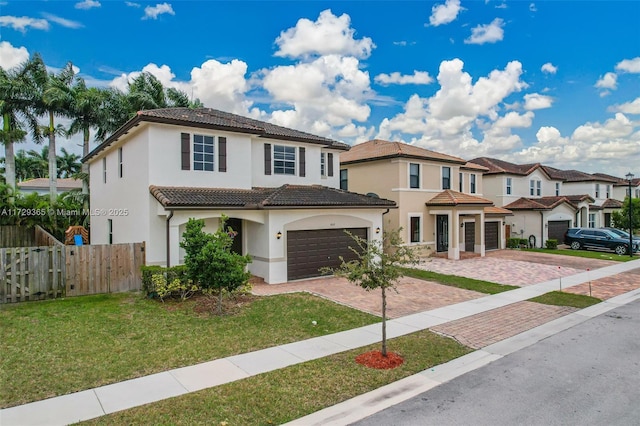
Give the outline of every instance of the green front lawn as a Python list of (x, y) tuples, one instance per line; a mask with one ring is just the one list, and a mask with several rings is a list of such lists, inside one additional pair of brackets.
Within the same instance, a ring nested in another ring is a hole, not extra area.
[(406, 276), (434, 282), (445, 285), (487, 294), (495, 294), (520, 288), (521, 287), (499, 284), (496, 283), (459, 276), (447, 275), (435, 272), (425, 270), (409, 268), (402, 268), (402, 272)]
[(138, 294), (120, 293), (0, 306), (0, 408), (12, 406), (202, 362), (355, 328), (379, 322), (380, 318), (303, 293), (258, 298), (254, 297), (238, 306), (234, 315), (218, 317), (195, 312), (193, 299), (183, 303), (162, 303), (147, 299)]
[(594, 297), (558, 291), (553, 291), (528, 300), (530, 301), (550, 305), (574, 307), (581, 309), (600, 303), (602, 300)]
[(391, 370), (377, 370), (364, 367), (353, 361), (357, 355), (379, 348), (379, 344), (357, 349), (255, 376), (235, 382), (104, 416), (86, 423), (105, 425), (134, 425), (138, 424), (169, 425), (279, 425), (380, 387), (471, 352), (469, 348), (462, 346), (452, 339), (446, 338), (425, 330), (405, 336), (389, 340), (389, 350), (401, 355), (405, 361), (401, 366)]
[(623, 262), (640, 259), (637, 254), (632, 257), (628, 255), (618, 255), (612, 252), (598, 251), (584, 250), (560, 249), (532, 248), (534, 249), (521, 249), (522, 251), (526, 251), (542, 253), (563, 255), (587, 258), (605, 260), (609, 260)]

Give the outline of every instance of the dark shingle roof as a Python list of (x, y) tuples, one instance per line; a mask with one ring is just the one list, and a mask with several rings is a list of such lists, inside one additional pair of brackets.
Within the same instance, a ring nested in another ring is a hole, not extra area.
[(149, 186), (150, 193), (165, 207), (172, 208), (202, 208), (219, 209), (224, 208), (247, 209), (307, 208), (392, 208), (397, 205), (393, 201), (317, 185), (284, 185), (278, 188), (254, 188), (249, 190), (237, 189)]
[(565, 182), (580, 182), (599, 181), (615, 183), (617, 181), (615, 178), (611, 178), (603, 176), (598, 176), (576, 170), (562, 170), (558, 169), (548, 166), (542, 166), (546, 173), (553, 179), (561, 180)]
[(529, 174), (541, 166), (540, 163), (524, 164), (520, 165), (497, 159), (485, 157), (481, 157), (470, 160), (470, 162), (483, 166), (489, 169), (485, 174), (496, 174), (505, 173), (503, 174), (525, 175)]
[(195, 109), (178, 107), (180, 108), (168, 108), (138, 111), (136, 115), (83, 159), (86, 161), (111, 144), (141, 122), (152, 122), (228, 131), (252, 134), (262, 137), (310, 143), (341, 150), (347, 150), (351, 147), (347, 144), (323, 137), (230, 113), (209, 108), (199, 108)]

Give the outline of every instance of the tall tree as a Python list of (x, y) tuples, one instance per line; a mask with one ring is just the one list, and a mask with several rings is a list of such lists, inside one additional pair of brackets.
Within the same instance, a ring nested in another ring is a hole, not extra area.
[(70, 178), (77, 174), (81, 169), (80, 156), (76, 154), (70, 153), (64, 148), (61, 148), (61, 155), (58, 156), (58, 177), (63, 178)]
[[(34, 65), (32, 61), (26, 61), (17, 67), (7, 70), (0, 67), (0, 113), (3, 123), (0, 132), (0, 141), (5, 147), (5, 173), (7, 185), (15, 190), (16, 181), (14, 143), (22, 141), (26, 135), (21, 119), (25, 120), (29, 128), (33, 129), (37, 128), (37, 121), (32, 111), (33, 81), (30, 77)], [(13, 205), (14, 198), (10, 197), (9, 202)]]
[(49, 146), (43, 146), (40, 152), (34, 150), (30, 150), (26, 153), (27, 155), (25, 165), (28, 169), (28, 172), (25, 177), (26, 179), (37, 178), (43, 178), (48, 176), (49, 152)]
[(75, 79), (75, 72), (71, 62), (67, 63), (57, 74), (47, 72), (46, 67), (41, 57), (36, 53), (33, 60), (36, 65), (33, 72), (34, 81), (38, 89), (38, 95), (35, 104), (35, 113), (39, 116), (44, 115), (48, 116), (49, 163), (49, 173), (50, 201), (53, 205), (57, 199), (57, 168), (56, 145), (56, 137), (57, 129), (55, 123), (55, 117), (70, 116), (70, 108), (72, 101), (72, 92), (71, 88)]

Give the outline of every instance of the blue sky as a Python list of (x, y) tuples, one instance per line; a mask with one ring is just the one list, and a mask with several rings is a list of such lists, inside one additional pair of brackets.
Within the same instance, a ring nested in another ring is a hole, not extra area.
[[(144, 70), (154, 73), (167, 86), (174, 86), (202, 100), (205, 105), (356, 144), (374, 138), (398, 140), (469, 159), (484, 155), (518, 163), (540, 162), (560, 168), (625, 175), (629, 170), (640, 176), (640, 2), (636, 1), (300, 1), (117, 1), (95, 0), (73, 1), (0, 1), (0, 67), (9, 68), (39, 52), (49, 67), (56, 69), (71, 61), (90, 85), (126, 87), (126, 81)], [(59, 142), (58, 146), (79, 153), (77, 139)]]

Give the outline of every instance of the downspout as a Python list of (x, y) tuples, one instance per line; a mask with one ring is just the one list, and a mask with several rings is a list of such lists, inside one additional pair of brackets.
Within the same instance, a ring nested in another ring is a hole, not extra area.
[[(390, 210), (388, 207), (385, 212), (382, 213), (383, 218), (382, 225), (383, 230), (384, 228), (384, 215), (388, 214), (390, 211)], [(384, 229), (383, 231), (382, 230), (384, 236)]]
[(166, 223), (166, 267), (169, 268), (170, 266), (170, 221), (174, 214), (174, 210), (169, 210), (169, 215), (167, 216)]
[(540, 248), (543, 248), (544, 246), (544, 216), (543, 211), (540, 211), (541, 219), (541, 241)]

